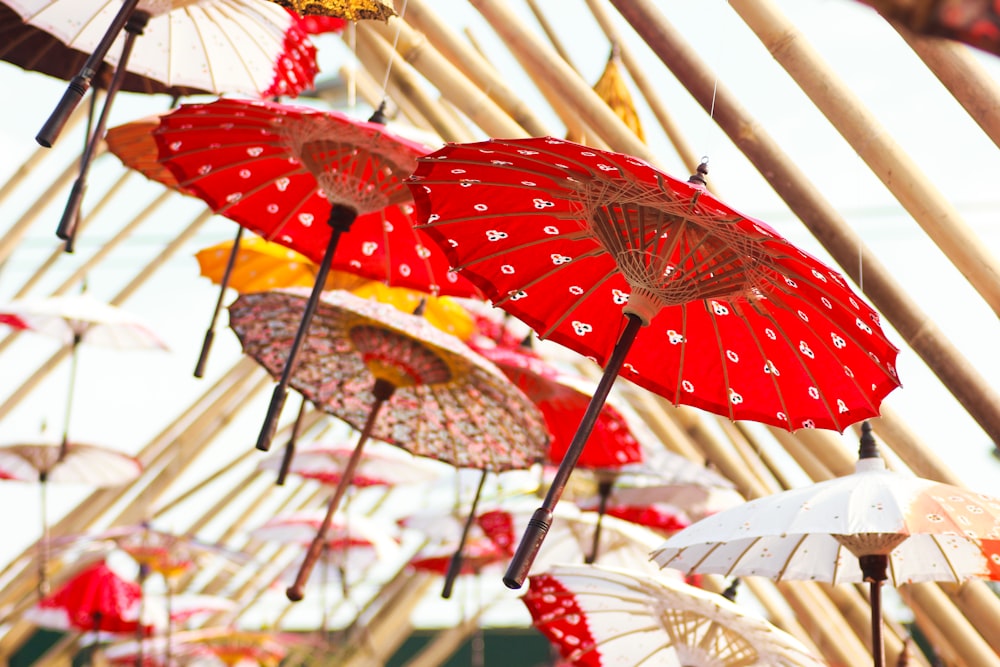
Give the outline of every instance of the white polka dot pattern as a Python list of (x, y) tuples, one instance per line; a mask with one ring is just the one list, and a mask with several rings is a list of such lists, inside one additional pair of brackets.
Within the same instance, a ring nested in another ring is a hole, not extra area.
[(332, 267), (393, 285), (438, 294), (468, 297), (482, 296), (478, 288), (455, 274), (441, 250), (413, 225), (413, 208), (409, 191), (402, 182), (428, 148), (388, 132), (383, 125), (358, 120), (336, 112), (262, 101), (222, 99), (210, 103), (184, 105), (160, 117), (160, 124), (153, 132), (161, 163), (176, 182), (166, 184), (203, 199), (215, 212), (220, 213), (268, 240), (296, 250), (318, 264), (323, 259), (332, 231), (327, 223), (334, 203), (344, 205), (360, 213), (339, 238)]
[(786, 429), (825, 428), (839, 430), (876, 413), (883, 398), (899, 384), (894, 365), (898, 349), (887, 340), (874, 310), (854, 294), (841, 275), (788, 242), (765, 224), (734, 212), (696, 184), (677, 180), (635, 157), (594, 149), (558, 139), (544, 137), (449, 145), (423, 158), (410, 182), (421, 226), (440, 245), (458, 271), (478, 285), (495, 304), (527, 323), (540, 335), (605, 364), (621, 330), (621, 311), (651, 314), (649, 326), (641, 328), (620, 375), (679, 404), (690, 405), (738, 420), (754, 420)]

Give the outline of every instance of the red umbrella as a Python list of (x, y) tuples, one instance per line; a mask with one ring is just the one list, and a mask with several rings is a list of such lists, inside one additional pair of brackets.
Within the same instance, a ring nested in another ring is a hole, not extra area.
[[(288, 590), (289, 599), (302, 599), (302, 586), (321, 551), (325, 532), (361, 458), (363, 446), (371, 436), (456, 466), (500, 471), (528, 467), (541, 457), (548, 437), (537, 409), (498, 369), (453, 336), (439, 330), (419, 316), (405, 313), (390, 305), (363, 299), (343, 290), (324, 292), (316, 310), (316, 326), (304, 340), (302, 362), (290, 379), (292, 386), (320, 409), (337, 416), (361, 431), (360, 438), (329, 504), (325, 520), (314, 539), (296, 583)], [(307, 293), (292, 288), (240, 296), (230, 308), (230, 323), (246, 351), (274, 375), (288, 366), (289, 348)]]
[[(540, 335), (596, 360), (605, 370), (591, 405), (550, 490), (505, 579), (508, 586), (519, 587), (551, 521), (551, 513), (618, 373), (671, 400), (738, 420), (753, 420), (790, 430), (807, 427), (840, 429), (877, 413), (882, 399), (899, 384), (894, 366), (897, 350), (882, 333), (877, 313), (852, 291), (841, 275), (793, 245), (763, 223), (734, 211), (707, 192), (699, 175), (684, 183), (642, 160), (557, 139), (544, 137), (450, 145), (422, 159), (410, 183), (421, 220), (458, 270), (479, 286), (492, 302), (525, 322)], [(622, 318), (608, 318), (612, 310), (621, 310)]]
[(429, 292), (466, 296), (478, 293), (471, 285), (455, 276), (441, 253), (412, 228), (412, 197), (403, 182), (428, 148), (387, 131), (379, 113), (366, 122), (336, 112), (270, 102), (224, 99), (210, 103), (185, 105), (161, 117), (159, 126), (154, 132), (161, 163), (171, 171), (180, 189), (202, 198), (214, 210), (262, 236), (292, 248), (319, 264), (313, 293), (301, 317), (300, 332), (290, 350), (286, 370), (282, 372), (256, 446), (267, 451), (281, 411), (300, 348), (331, 266), (356, 273), (372, 270), (370, 277)]
[[(123, 578), (109, 568), (103, 559), (90, 565), (76, 574), (53, 594), (45, 597), (24, 613), (25, 618), (43, 627), (80, 632), (134, 633), (140, 629), (139, 613), (142, 594), (140, 585)], [(150, 628), (146, 627), (143, 632), (149, 633)]]

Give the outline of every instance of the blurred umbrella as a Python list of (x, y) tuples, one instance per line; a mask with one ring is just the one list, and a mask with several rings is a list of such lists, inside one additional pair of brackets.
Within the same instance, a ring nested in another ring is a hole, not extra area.
[(24, 612), (24, 618), (42, 627), (73, 632), (135, 633), (138, 629), (148, 634), (150, 627), (140, 627), (139, 614), (142, 593), (139, 584), (126, 580), (109, 568), (103, 559), (87, 566), (78, 572), (55, 592), (45, 597)]
[[(496, 368), (457, 339), (433, 327), (420, 316), (404, 313), (393, 307), (337, 290), (323, 294), (317, 301), (315, 332), (304, 337), (302, 362), (290, 379), (291, 385), (317, 407), (341, 419), (360, 431), (359, 441), (330, 502), (325, 522), (317, 533), (296, 583), (288, 591), (290, 600), (302, 599), (302, 585), (322, 548), (324, 534), (360, 460), (366, 440), (375, 437), (415, 453), (456, 465), (498, 471), (528, 467), (541, 457), (547, 438), (540, 413)], [(230, 308), (230, 324), (247, 353), (274, 375), (287, 368), (290, 347), (299, 330), (296, 323), (309, 295), (303, 290), (289, 289), (240, 296)]]
[[(3, 0), (26, 23), (52, 39), (31, 31), (24, 34), (38, 50), (13, 58), (14, 63), (29, 62), (70, 81), (62, 98), (35, 138), (41, 146), (51, 147), (98, 72), (107, 71), (106, 61), (114, 66), (102, 112), (87, 139), (78, 175), (56, 232), (71, 253), (81, 201), (85, 192), (90, 164), (104, 135), (111, 107), (118, 91), (145, 87), (144, 79), (157, 80), (157, 88), (175, 95), (197, 92), (293, 96), (311, 87), (318, 69), (314, 47), (295, 16), (263, 0), (201, 0), (181, 3), (128, 0), (119, 3), (112, 0)], [(52, 58), (38, 58), (54, 40), (61, 42)], [(67, 66), (77, 65), (75, 72)]]
[(81, 484), (99, 488), (124, 485), (138, 477), (142, 471), (141, 463), (135, 458), (114, 450), (94, 445), (68, 442), (64, 439), (59, 445), (39, 443), (6, 445), (0, 447), (0, 479), (27, 482), (38, 482), (40, 486), (42, 534), (39, 544), (38, 568), (39, 574), (39, 592), (44, 594), (47, 588), (48, 525), (47, 516), (47, 486), (49, 482)]
[[(390, 487), (428, 482), (441, 476), (441, 472), (417, 459), (408, 460), (400, 457), (386, 455), (369, 449), (365, 451), (354, 472), (351, 483), (355, 487), (385, 486)], [(354, 451), (353, 446), (317, 445), (295, 451), (286, 472), (330, 485), (340, 484), (344, 471)], [(263, 459), (258, 465), (259, 469), (280, 470), (284, 461), (284, 456), (273, 456)]]
[[(618, 374), (678, 404), (686, 404), (736, 420), (754, 420), (789, 430), (805, 427), (840, 429), (877, 413), (882, 399), (899, 384), (894, 364), (898, 350), (884, 337), (877, 313), (849, 288), (844, 277), (793, 245), (762, 222), (743, 216), (706, 192), (701, 172), (683, 182), (632, 156), (595, 149), (554, 138), (540, 137), (449, 145), (423, 158), (410, 181), (420, 220), (457, 270), (479, 286), (492, 302), (529, 325), (541, 338), (560, 343), (596, 361), (605, 369), (590, 405), (553, 483), (504, 580), (509, 587), (519, 587), (551, 521), (551, 513)], [(623, 319), (608, 317), (609, 309), (621, 309)]]
[(872, 613), (872, 651), (876, 667), (884, 664), (881, 628), (881, 585), (884, 580), (895, 586), (908, 582), (943, 581), (958, 583), (970, 578), (1000, 579), (1000, 498), (933, 481), (888, 471), (878, 452), (869, 424), (864, 421), (858, 462), (854, 474), (759, 498), (704, 519), (675, 534), (653, 552), (656, 563), (689, 572), (766, 576), (779, 581), (802, 579), (835, 583), (869, 581)]
[(576, 667), (653, 664), (665, 667), (820, 667), (826, 663), (814, 656), (798, 640), (758, 617), (749, 614), (722, 596), (678, 582), (616, 568), (589, 566), (556, 565), (546, 572), (531, 576), (529, 589), (522, 599), (532, 616), (535, 626), (558, 647), (563, 657)]
[[(548, 538), (538, 553), (531, 572), (540, 572), (556, 563), (583, 563), (592, 555), (598, 517), (595, 512), (583, 512), (570, 505), (560, 505), (557, 510)], [(605, 565), (620, 567), (667, 576), (667, 572), (660, 572), (649, 560), (649, 552), (663, 541), (659, 535), (643, 527), (611, 517), (603, 517), (596, 562)], [(531, 507), (524, 503), (505, 503), (500, 506), (481, 513), (476, 520), (483, 532), (508, 554), (512, 553), (517, 534), (523, 531), (532, 518)]]
[(381, 20), (386, 21), (396, 13), (392, 3), (385, 0), (273, 0), (271, 1), (305, 16), (312, 15), (333, 17), (350, 21), (369, 20)]
[(116, 349), (167, 349), (166, 345), (151, 331), (143, 321), (124, 310), (98, 300), (86, 294), (69, 296), (59, 296), (40, 299), (23, 299), (10, 301), (0, 306), (0, 316), (13, 316), (32, 331), (58, 339), (62, 344), (71, 346), (71, 362), (68, 395), (62, 437), (62, 448), (66, 450), (77, 370), (78, 346), (84, 342), (94, 345)]
[(148, 652), (153, 655), (146, 657), (154, 664), (194, 664), (204, 667), (277, 667), (291, 647), (313, 644), (309, 638), (290, 633), (255, 631), (213, 627), (186, 631), (174, 634), (171, 641), (173, 646), (175, 662), (155, 662), (155, 655), (163, 652), (166, 642), (165, 638), (157, 638), (142, 643), (134, 641), (117, 643), (106, 650), (103, 657), (115, 664), (133, 663)]

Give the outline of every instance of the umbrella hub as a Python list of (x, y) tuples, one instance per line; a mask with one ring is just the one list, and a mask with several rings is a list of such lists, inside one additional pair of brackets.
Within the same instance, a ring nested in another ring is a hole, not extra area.
[(849, 551), (858, 558), (874, 555), (887, 555), (906, 539), (909, 535), (898, 533), (860, 533), (856, 534), (834, 534), (834, 538)]
[(770, 261), (758, 238), (735, 225), (740, 219), (699, 218), (697, 223), (684, 214), (679, 205), (677, 211), (663, 210), (662, 203), (652, 206), (641, 203), (617, 201), (589, 206), (586, 211), (591, 233), (612, 256), (632, 290), (632, 296), (640, 295), (660, 308), (708, 298), (758, 298)]
[(379, 211), (391, 205), (403, 203), (411, 199), (411, 193), (403, 181), (417, 167), (414, 157), (393, 146), (396, 142), (357, 129), (353, 130), (330, 118), (314, 117), (299, 123), (289, 124), (281, 128), (288, 142), (288, 149), (315, 178), (325, 197), (331, 204), (341, 204), (356, 210), (359, 215)]
[(705, 614), (704, 610), (678, 609), (660, 606), (660, 623), (670, 639), (679, 661), (683, 665), (723, 665), (727, 667), (748, 667), (752, 665), (760, 664), (760, 654), (753, 644), (736, 628), (731, 628)]
[(361, 355), (367, 367), (374, 377), (398, 387), (446, 383), (452, 380), (454, 376), (448, 364), (436, 351), (419, 341), (405, 334), (374, 325), (361, 324), (349, 328), (349, 336), (352, 342)]

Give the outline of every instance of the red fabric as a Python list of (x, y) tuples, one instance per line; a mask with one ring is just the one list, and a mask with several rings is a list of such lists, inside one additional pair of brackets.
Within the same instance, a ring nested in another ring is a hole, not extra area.
[(513, 518), (510, 513), (502, 510), (493, 510), (480, 514), (476, 519), (477, 523), (487, 537), (500, 549), (506, 554), (512, 555), (514, 546), (514, 527)]
[(801, 428), (842, 429), (865, 418), (877, 416), (882, 399), (900, 384), (894, 367), (898, 350), (884, 335), (877, 313), (854, 292), (842, 275), (787, 241), (764, 223), (741, 214), (714, 198), (702, 185), (676, 179), (640, 159), (547, 137), (451, 144), (423, 158), (410, 181), (420, 223), (463, 274), (483, 291), (487, 298), (547, 338), (606, 366), (624, 326), (627, 307), (648, 319), (629, 348), (619, 375), (672, 401), (738, 420), (756, 421), (792, 431)]
[[(333, 111), (261, 101), (224, 98), (205, 104), (186, 104), (160, 117), (160, 124), (153, 132), (161, 162), (176, 182), (173, 187), (201, 198), (214, 210), (267, 239), (292, 249), (320, 264), (331, 239), (331, 198), (360, 213), (339, 239), (331, 268), (395, 286), (460, 297), (478, 297), (482, 295), (471, 283), (452, 272), (445, 255), (419, 230), (415, 230), (411, 198), (403, 182), (407, 165), (429, 149), (419, 144), (392, 134), (383, 125), (357, 119)], [(342, 191), (326, 194), (319, 177), (331, 179)], [(381, 201), (392, 202), (367, 212), (365, 207)], [(294, 149), (295, 141), (305, 141), (311, 149)]]
[[(86, 568), (74, 576), (55, 592), (40, 601), (37, 606), (41, 610), (55, 610), (64, 612), (68, 627), (60, 629), (83, 631), (96, 631), (118, 633), (135, 633), (138, 628), (138, 613), (141, 591), (139, 584), (123, 579), (111, 570), (103, 560)], [(149, 632), (150, 628), (146, 627), (144, 631)]]
[(15, 315), (7, 313), (0, 313), (0, 324), (6, 325), (18, 330), (30, 328), (25, 322)]
[(299, 17), (300, 23), (303, 29), (309, 34), (340, 33), (345, 29), (348, 23), (346, 19), (336, 17), (321, 15), (308, 15)]
[[(469, 538), (463, 550), (460, 574), (478, 574), (486, 566), (505, 560), (508, 554), (488, 539), (478, 538)], [(418, 556), (410, 561), (411, 566), (420, 571), (426, 571), (442, 575), (447, 574), (453, 555), (453, 553), (436, 555)]]
[(531, 614), (535, 627), (557, 647), (562, 657), (575, 667), (601, 667), (602, 663), (600, 652), (596, 648), (596, 643), (590, 631), (586, 616), (577, 603), (574, 596), (555, 578), (544, 574), (529, 577), (529, 589), (522, 599)]
[(628, 506), (620, 505), (605, 508), (605, 514), (660, 531), (669, 532), (677, 531), (687, 527), (689, 522), (673, 513), (662, 510), (652, 506)]
[(262, 97), (272, 97), (283, 96), (294, 97), (313, 87), (319, 68), (316, 58), (316, 49), (309, 37), (309, 33), (303, 24), (294, 20), (284, 36), (284, 51), (277, 57), (274, 67), (274, 74), (271, 86), (261, 93)]

